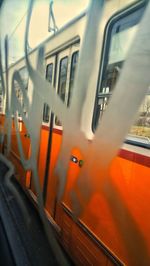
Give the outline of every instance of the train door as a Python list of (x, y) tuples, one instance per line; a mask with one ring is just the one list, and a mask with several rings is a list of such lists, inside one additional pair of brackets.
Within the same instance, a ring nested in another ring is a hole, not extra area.
[[(56, 218), (56, 211), (57, 207), (56, 196), (57, 179), (54, 173), (54, 169), (59, 153), (62, 140), (63, 130), (62, 124), (59, 118), (54, 114), (51, 121), (50, 129), (50, 133), (49, 137), (50, 143), (47, 156), (47, 165), (48, 163), (47, 171), (47, 175), (45, 175), (45, 188), (44, 186), (45, 194), (45, 206), (47, 210), (54, 219)], [(57, 63), (55, 84), (56, 90), (59, 96), (64, 103), (69, 107), (71, 100), (73, 84), (74, 77), (78, 56), (79, 47), (79, 43), (77, 43), (62, 51), (57, 54)]]
[[(43, 192), (44, 186), (45, 177), (47, 170), (47, 165), (48, 155), (47, 157), (49, 143), (49, 139), (50, 129), (51, 119), (52, 115), (48, 103), (44, 103), (43, 110), (43, 121), (41, 127), (40, 144), (39, 148), (38, 165), (38, 170), (40, 181), (41, 189)], [(54, 86), (55, 75), (56, 61), (56, 56), (50, 56), (46, 61), (46, 66), (45, 77), (49, 83), (53, 86)], [(34, 187), (33, 181), (31, 178), (31, 183), (30, 187), (32, 191), (36, 194)]]

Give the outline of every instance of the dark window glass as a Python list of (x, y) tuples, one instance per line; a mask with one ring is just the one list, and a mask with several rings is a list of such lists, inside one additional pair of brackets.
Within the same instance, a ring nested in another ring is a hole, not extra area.
[(47, 64), (46, 74), (46, 78), (48, 82), (49, 80), (50, 84), (52, 82), (53, 70), (53, 64), (52, 63), (48, 65)]
[(20, 68), (19, 72), (21, 76), (23, 83), (24, 86), (26, 90), (28, 89), (28, 85), (29, 75), (26, 67), (25, 67), (21, 69)]
[(58, 90), (58, 94), (59, 94), (61, 99), (63, 100), (61, 101), (65, 101), (66, 89), (67, 74), (68, 58), (69, 57), (64, 57), (66, 58), (61, 59), (60, 64), (59, 80)]
[[(60, 64), (59, 77), (58, 90), (58, 94), (64, 103), (65, 101), (66, 93), (66, 89), (67, 73), (68, 61), (68, 57), (63, 57), (65, 58), (61, 59)], [(58, 117), (55, 117), (55, 123), (57, 126), (61, 126), (62, 125)]]
[[(47, 64), (46, 73), (46, 80), (51, 83), (52, 83), (53, 71), (53, 65), (52, 63), (48, 65)], [(44, 105), (43, 112), (43, 121), (47, 123), (49, 122), (50, 110), (49, 105), (45, 103)]]
[(48, 104), (45, 103), (44, 105), (43, 112), (43, 121), (46, 123), (50, 122), (49, 121), (50, 109), (48, 105)]
[[(145, 7), (143, 7), (129, 14), (125, 15), (117, 19), (113, 20), (109, 27), (107, 37), (106, 48), (105, 46), (106, 51), (104, 55), (104, 61), (103, 72), (96, 100), (96, 106), (94, 114), (94, 122), (93, 129), (95, 130), (103, 114), (106, 109), (116, 83), (127, 55), (128, 50), (138, 27), (138, 24), (142, 16)], [(147, 118), (147, 124), (150, 119)], [(148, 114), (147, 117), (150, 117)], [(149, 124), (150, 127), (150, 121)], [(147, 109), (148, 111), (148, 106)]]
[(78, 51), (76, 52), (72, 55), (71, 66), (70, 79), (69, 88), (68, 103), (68, 107), (70, 104), (72, 95), (72, 91), (74, 82), (75, 73), (78, 60), (79, 51), (78, 53)]

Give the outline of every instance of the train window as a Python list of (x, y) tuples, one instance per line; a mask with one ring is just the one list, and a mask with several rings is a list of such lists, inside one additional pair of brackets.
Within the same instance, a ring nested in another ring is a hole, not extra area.
[[(58, 95), (59, 95), (63, 102), (65, 102), (66, 94), (66, 89), (67, 75), (68, 59), (67, 55), (66, 57), (62, 58), (60, 62), (59, 75), (58, 90)], [(55, 122), (56, 126), (61, 126), (61, 123), (58, 117), (55, 117)]]
[(63, 100), (61, 101), (65, 101), (66, 89), (67, 74), (68, 58), (69, 57), (63, 57), (65, 58), (61, 59), (60, 64), (59, 80), (58, 90), (58, 94), (59, 94), (61, 99)]
[(48, 123), (49, 121), (50, 109), (48, 104), (44, 103), (43, 114), (43, 122)]
[[(107, 39), (105, 49), (103, 64), (103, 72), (101, 76), (96, 99), (96, 104), (94, 113), (93, 126), (93, 130), (95, 130), (97, 126), (100, 121), (103, 114), (107, 107), (108, 103), (113, 91), (115, 85), (120, 73), (126, 57), (129, 48), (138, 27), (138, 24), (142, 16), (145, 6), (144, 6), (132, 11), (131, 10), (121, 14), (112, 20), (109, 25), (108, 32), (106, 38)], [(150, 90), (140, 109), (139, 117), (135, 123), (132, 127), (129, 134), (129, 138), (133, 140), (135, 136), (140, 136), (139, 142), (142, 138), (150, 138)]]
[(51, 84), (52, 83), (53, 69), (53, 64), (52, 63), (48, 65), (47, 66), (46, 72), (46, 76), (47, 82), (48, 80)]
[(28, 87), (29, 75), (26, 67), (24, 67), (20, 69), (19, 72), (23, 82), (24, 87), (27, 91)]
[[(23, 67), (18, 70), (18, 71), (21, 77), (23, 84), (24, 87), (27, 91), (28, 89), (28, 87), (29, 75), (26, 67)], [(24, 105), (23, 99), (23, 95), (22, 90), (21, 90), (19, 85), (17, 81), (14, 82), (16, 96), (18, 99), (22, 107), (24, 114), (26, 114), (26, 109)], [(20, 114), (19, 115), (20, 117)]]
[[(45, 103), (44, 102), (43, 115), (43, 122), (47, 123), (49, 122), (50, 110), (49, 105)], [(46, 73), (46, 80), (51, 83), (52, 83), (53, 71), (53, 65), (52, 63), (48, 65), (47, 64)]]
[(77, 51), (73, 53), (71, 63), (71, 68), (70, 77), (69, 90), (68, 101), (67, 106), (69, 106), (71, 101), (72, 93), (73, 86), (74, 82), (75, 73), (78, 60), (79, 52), (80, 51)]

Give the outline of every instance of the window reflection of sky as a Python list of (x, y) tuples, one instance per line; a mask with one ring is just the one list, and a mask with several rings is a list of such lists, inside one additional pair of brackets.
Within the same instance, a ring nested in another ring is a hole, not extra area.
[(127, 55), (128, 50), (134, 37), (138, 27), (138, 25), (135, 26), (130, 28), (129, 28), (114, 35), (113, 35), (111, 43), (110, 51), (109, 56), (109, 64), (116, 63), (114, 62), (124, 61)]

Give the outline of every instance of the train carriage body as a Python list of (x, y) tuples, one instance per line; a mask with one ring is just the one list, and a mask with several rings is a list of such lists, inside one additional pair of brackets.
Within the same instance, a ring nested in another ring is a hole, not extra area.
[[(150, 221), (150, 193), (149, 189), (150, 183), (150, 112), (149, 105), (150, 99), (149, 90), (140, 108), (136, 121), (113, 161), (110, 168), (110, 178), (114, 188), (114, 194), (110, 191), (110, 199), (106, 198), (103, 192), (95, 191), (78, 219), (74, 221), (73, 216), (73, 206), (71, 200), (71, 191), (73, 190), (85, 159), (80, 150), (80, 145), (72, 148), (64, 195), (60, 203), (57, 199), (57, 179), (54, 173), (54, 168), (58, 158), (63, 136), (63, 126), (61, 121), (52, 111), (46, 101), (43, 107), (43, 122), (41, 126), (38, 160), (38, 170), (45, 203), (45, 207), (48, 217), (56, 229), (63, 245), (74, 261), (76, 265), (147, 265), (150, 260), (150, 237), (149, 233)], [(100, 125), (103, 114), (109, 103), (114, 87), (122, 69), (130, 45), (147, 4), (147, 1), (117, 0), (107, 0), (105, 5), (99, 30), (99, 45), (96, 49), (97, 56), (95, 62), (91, 79), (92, 88), (87, 98), (87, 104), (84, 110), (81, 128), (89, 143), (92, 143), (96, 129)], [(45, 41), (45, 77), (53, 86), (59, 96), (69, 110), (72, 97), (77, 97), (73, 92), (73, 86), (81, 48), (86, 21), (86, 12), (75, 19), (51, 37)], [(18, 148), (15, 128), (13, 123), (12, 128), (12, 144), (9, 158), (16, 166), (16, 176), (25, 189), (29, 190), (32, 197), (37, 198), (31, 172), (23, 169)], [(21, 72), (26, 84), (28, 97), (30, 102), (34, 101), (32, 83), (30, 79), (24, 57), (9, 68), (9, 79), (11, 88), (11, 79), (15, 69)], [(31, 149), (30, 136), (22, 119), (18, 115), (21, 140), (26, 158), (30, 157)], [(32, 66), (36, 69), (37, 59), (37, 47), (29, 55)], [(98, 183), (94, 186), (99, 186), (98, 174), (93, 170), (93, 179)], [(5, 115), (1, 113), (1, 125)], [(118, 130), (122, 127), (118, 123)], [(118, 201), (118, 206), (112, 205), (114, 204)], [(18, 97), (21, 97), (18, 90)], [(5, 146), (2, 151), (5, 153)]]

